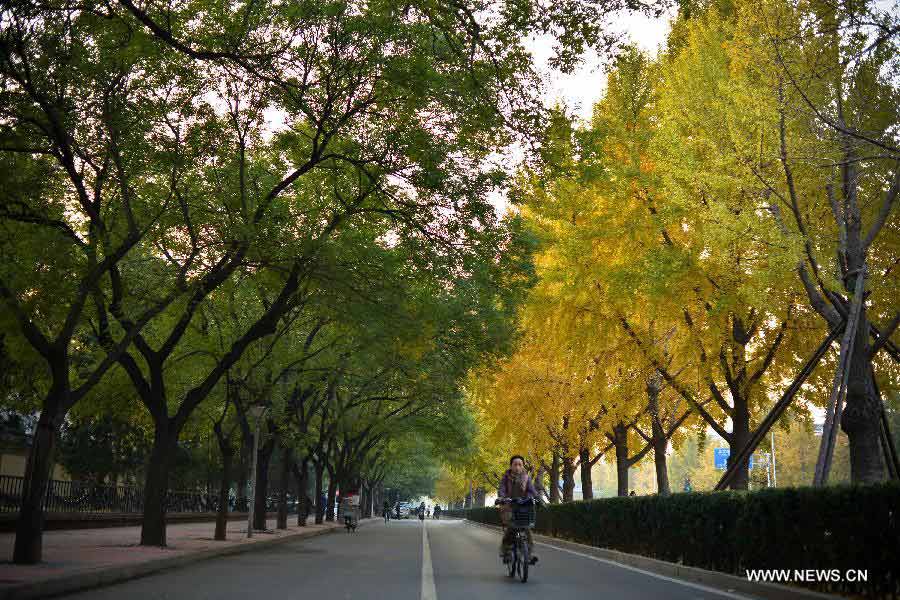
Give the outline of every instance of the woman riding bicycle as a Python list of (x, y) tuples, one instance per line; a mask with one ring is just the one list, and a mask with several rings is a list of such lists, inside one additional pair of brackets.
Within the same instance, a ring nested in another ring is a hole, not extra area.
[[(498, 499), (511, 499), (528, 498), (534, 500), (538, 499), (538, 494), (524, 466), (524, 458), (519, 455), (513, 455), (510, 460), (510, 468), (503, 474), (498, 490)], [(504, 525), (504, 534), (501, 543), (500, 553), (505, 562), (508, 561), (513, 541), (513, 530), (508, 526), (511, 516), (512, 507), (508, 503), (501, 506), (501, 520)], [(533, 552), (533, 538), (530, 530), (526, 530), (530, 556), (532, 565), (537, 562), (537, 557)]]

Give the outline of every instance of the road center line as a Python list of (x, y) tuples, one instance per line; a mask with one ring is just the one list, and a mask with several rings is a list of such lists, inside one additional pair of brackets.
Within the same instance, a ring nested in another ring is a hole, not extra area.
[(423, 547), (421, 600), (437, 600), (436, 590), (434, 582), (433, 570), (430, 552), (430, 549), (427, 532), (426, 521), (423, 521), (422, 528), (423, 533), (422, 538)]

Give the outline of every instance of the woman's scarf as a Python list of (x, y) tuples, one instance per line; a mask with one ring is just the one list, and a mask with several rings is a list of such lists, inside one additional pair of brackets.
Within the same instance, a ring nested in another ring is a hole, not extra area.
[(527, 488), (528, 478), (528, 474), (524, 471), (518, 476), (511, 468), (508, 472), (509, 480), (509, 491), (511, 495), (515, 487), (518, 486), (522, 495), (525, 495)]

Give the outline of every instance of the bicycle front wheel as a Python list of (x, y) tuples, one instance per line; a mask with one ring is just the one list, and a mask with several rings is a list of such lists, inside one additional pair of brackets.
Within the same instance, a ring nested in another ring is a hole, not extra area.
[(520, 541), (520, 547), (517, 553), (519, 557), (520, 564), (519, 571), (519, 576), (522, 582), (523, 583), (527, 582), (528, 578), (530, 558), (527, 543)]

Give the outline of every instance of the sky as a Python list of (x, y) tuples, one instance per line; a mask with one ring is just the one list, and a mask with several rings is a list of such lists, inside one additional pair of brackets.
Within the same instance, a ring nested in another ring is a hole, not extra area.
[[(570, 112), (585, 120), (590, 119), (593, 105), (602, 97), (605, 86), (605, 74), (603, 61), (596, 53), (592, 52), (586, 55), (580, 68), (570, 75), (566, 75), (552, 71), (546, 64), (552, 53), (551, 41), (547, 38), (528, 44), (538, 66), (547, 75), (548, 83), (545, 97), (549, 105), (560, 103), (566, 106)], [(613, 22), (615, 28), (637, 46), (651, 55), (655, 55), (665, 42), (670, 26), (670, 15), (656, 18), (635, 14), (623, 14)]]
[[(605, 68), (609, 63), (592, 51), (585, 55), (578, 69), (567, 75), (554, 70), (547, 64), (552, 55), (553, 39), (548, 36), (534, 40), (526, 41), (525, 46), (531, 51), (538, 69), (545, 77), (546, 83), (544, 98), (547, 106), (560, 104), (566, 107), (568, 112), (587, 122), (591, 117), (593, 106), (603, 95), (606, 83)], [(648, 53), (655, 56), (664, 43), (670, 27), (671, 14), (656, 18), (637, 14), (627, 13), (613, 19), (613, 25), (624, 38)], [(504, 165), (512, 170), (520, 163), (524, 155), (523, 149), (516, 145), (507, 149), (506, 153), (492, 157), (497, 166)], [(511, 208), (502, 192), (491, 192), (490, 200), (499, 216), (504, 214)]]

